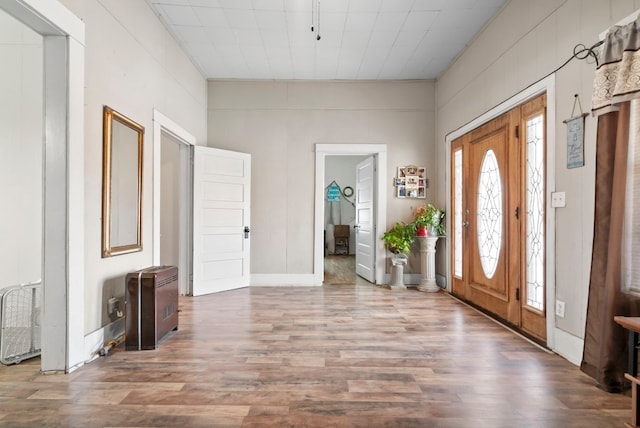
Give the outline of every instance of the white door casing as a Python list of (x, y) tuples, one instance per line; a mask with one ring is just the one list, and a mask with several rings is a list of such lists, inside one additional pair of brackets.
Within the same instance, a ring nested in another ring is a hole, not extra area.
[(251, 158), (249, 154), (235, 152), (194, 145), (193, 150), (193, 285), (192, 294), (196, 296), (249, 286), (250, 270), (250, 206)]
[(371, 156), (358, 164), (356, 168), (356, 193), (355, 203), (356, 217), (355, 221), (356, 265), (356, 274), (364, 278), (370, 282), (375, 282), (375, 224), (374, 195), (375, 181), (374, 177), (375, 169), (375, 158)]

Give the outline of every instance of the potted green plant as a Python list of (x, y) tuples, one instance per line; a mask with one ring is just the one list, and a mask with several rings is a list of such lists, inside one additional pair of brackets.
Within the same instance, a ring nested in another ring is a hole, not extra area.
[(397, 222), (392, 228), (385, 232), (382, 236), (385, 246), (391, 253), (399, 255), (405, 255), (410, 252), (411, 246), (415, 239), (415, 230), (413, 224), (406, 224), (402, 222)]
[(383, 234), (381, 239), (383, 240), (385, 246), (392, 254), (391, 260), (392, 264), (392, 279), (389, 287), (393, 290), (398, 289), (406, 289), (403, 278), (404, 272), (404, 266), (407, 262), (407, 254), (410, 252), (411, 246), (415, 239), (415, 227), (413, 223), (407, 224), (398, 221), (394, 226)]
[(416, 210), (413, 223), (415, 227), (416, 233), (419, 236), (443, 236), (445, 233), (444, 223), (445, 211), (436, 207), (432, 204), (420, 205)]

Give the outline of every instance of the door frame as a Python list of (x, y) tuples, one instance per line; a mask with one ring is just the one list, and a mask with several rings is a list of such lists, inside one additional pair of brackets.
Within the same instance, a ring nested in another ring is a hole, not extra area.
[[(546, 137), (546, 205), (548, 214), (546, 218), (546, 274), (545, 278), (546, 286), (546, 323), (547, 347), (564, 355), (573, 355), (577, 352), (582, 352), (581, 345), (569, 339), (568, 334), (555, 327), (555, 250), (556, 246), (555, 237), (555, 215), (552, 216), (550, 196), (555, 190), (556, 177), (555, 168), (556, 105), (555, 96), (555, 75), (551, 75), (534, 84), (466, 124), (446, 135), (445, 140), (445, 180), (446, 208), (449, 213), (452, 207), (451, 194), (452, 173), (451, 168), (451, 143), (456, 139), (516, 107), (529, 99), (546, 92), (547, 96)], [(446, 261), (447, 283), (447, 291), (451, 292), (452, 270), (450, 252), (451, 246), (448, 246)], [(447, 235), (451, 236), (451, 225), (447, 223)], [(575, 349), (558, 349), (559, 345)], [(562, 340), (555, 340), (560, 336)]]
[(154, 108), (153, 113), (153, 234), (152, 240), (153, 244), (153, 265), (157, 266), (161, 264), (160, 236), (161, 232), (160, 214), (161, 208), (161, 143), (163, 133), (169, 135), (180, 144), (180, 181), (179, 185), (180, 201), (180, 211), (179, 215), (180, 221), (179, 263), (180, 267), (179, 274), (180, 294), (191, 294), (192, 276), (191, 268), (192, 264), (192, 241), (191, 230), (193, 183), (191, 178), (192, 174), (191, 147), (196, 145), (195, 137), (179, 125)]
[(0, 8), (43, 37), (44, 92), (43, 103), (43, 160), (43, 182), (47, 184), (43, 194), (43, 259), (42, 278), (43, 290), (41, 334), (41, 372), (69, 372), (83, 364), (87, 358), (84, 329), (85, 301), (84, 295), (85, 279), (85, 209), (84, 185), (85, 179), (84, 140), (84, 47), (85, 30), (84, 23), (57, 1), (17, 0), (0, 0)]
[(375, 272), (374, 276), (376, 285), (384, 283), (385, 263), (385, 255), (383, 243), (378, 237), (380, 232), (385, 230), (386, 224), (387, 194), (386, 187), (380, 184), (385, 182), (387, 174), (387, 144), (334, 144), (316, 143), (315, 148), (315, 188), (314, 231), (314, 285), (322, 285), (324, 278), (324, 210), (325, 166), (326, 156), (345, 155), (355, 155), (374, 156), (376, 160), (376, 171), (375, 175), (376, 187), (374, 208), (375, 212), (375, 219), (376, 253), (374, 266)]

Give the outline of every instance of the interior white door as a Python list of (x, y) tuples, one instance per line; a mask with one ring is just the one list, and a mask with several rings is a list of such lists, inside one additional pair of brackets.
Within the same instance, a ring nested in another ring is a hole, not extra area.
[(193, 280), (192, 293), (195, 296), (249, 286), (250, 266), (250, 204), (251, 156), (247, 154), (199, 146), (193, 146)]
[(357, 165), (356, 174), (356, 191), (355, 206), (356, 210), (355, 229), (356, 255), (356, 274), (373, 283), (375, 282), (375, 238), (374, 201), (375, 179), (375, 158), (371, 156)]

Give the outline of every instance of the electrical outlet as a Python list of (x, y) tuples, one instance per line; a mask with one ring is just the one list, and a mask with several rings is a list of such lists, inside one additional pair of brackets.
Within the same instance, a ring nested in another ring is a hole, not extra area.
[(565, 302), (558, 300), (556, 302), (556, 310), (555, 312), (558, 317), (564, 318), (565, 314)]
[(551, 207), (558, 208), (565, 207), (566, 205), (566, 201), (565, 192), (553, 192), (551, 195)]
[(108, 304), (107, 311), (108, 315), (110, 315), (114, 313), (119, 307), (119, 299), (114, 297), (115, 298), (111, 298), (108, 300)]

